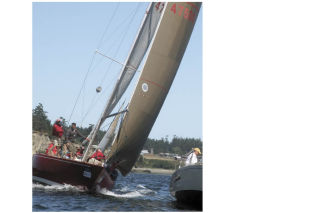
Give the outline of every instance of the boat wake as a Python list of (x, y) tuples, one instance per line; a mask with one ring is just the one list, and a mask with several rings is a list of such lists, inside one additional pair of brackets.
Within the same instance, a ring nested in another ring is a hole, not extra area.
[(112, 191), (107, 190), (106, 188), (96, 190), (98, 194), (110, 196), (118, 198), (132, 198), (143, 197), (147, 195), (152, 195), (156, 194), (156, 192), (152, 190), (147, 188), (144, 186), (139, 184), (139, 185), (136, 186), (136, 188), (131, 189), (127, 186), (125, 186), (119, 189), (115, 189)]
[(33, 183), (32, 186), (32, 188), (36, 190), (40, 190), (56, 192), (62, 192), (66, 191), (71, 192), (83, 192), (87, 191), (78, 187), (67, 184), (61, 185), (44, 185), (36, 183)]

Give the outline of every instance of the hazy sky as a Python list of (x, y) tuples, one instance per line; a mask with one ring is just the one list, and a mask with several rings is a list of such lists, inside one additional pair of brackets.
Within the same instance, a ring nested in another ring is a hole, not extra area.
[[(32, 102), (33, 108), (39, 103), (43, 104), (49, 118), (52, 121), (61, 116), (69, 119), (87, 72), (89, 73), (84, 87), (71, 118), (70, 122), (74, 122), (85, 127), (89, 124), (95, 124), (102, 111), (102, 109), (113, 86), (114, 80), (118, 77), (121, 66), (93, 52), (98, 48), (100, 52), (112, 57), (120, 62), (124, 62), (130, 49), (147, 7), (148, 3), (59, 3), (43, 3), (33, 3), (33, 77)], [(202, 138), (202, 11), (201, 9), (188, 46), (174, 81), (165, 102), (150, 134), (149, 138), (159, 138), (169, 136), (169, 140), (173, 136)], [(134, 88), (139, 72), (133, 80), (124, 98), (128, 101)], [(94, 91), (97, 86), (102, 86), (102, 91), (99, 95)]]

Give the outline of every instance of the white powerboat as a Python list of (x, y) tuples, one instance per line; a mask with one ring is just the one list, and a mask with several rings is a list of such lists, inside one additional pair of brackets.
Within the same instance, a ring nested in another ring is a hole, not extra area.
[(202, 163), (199, 164), (191, 165), (190, 165), (182, 167), (176, 170), (173, 174), (171, 178), (170, 184), (170, 188), (169, 189), (172, 196), (176, 198), (178, 203), (186, 204), (196, 206), (201, 206), (202, 208)]

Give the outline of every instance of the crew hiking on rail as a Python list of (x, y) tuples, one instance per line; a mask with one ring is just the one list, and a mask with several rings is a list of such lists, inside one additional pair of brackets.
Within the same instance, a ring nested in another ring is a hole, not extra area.
[(64, 132), (61, 120), (59, 119), (57, 119), (54, 124), (52, 130), (52, 138), (51, 142), (46, 150), (46, 154), (53, 156), (61, 157), (60, 156), (62, 141), (62, 137)]
[(106, 158), (104, 154), (103, 154), (101, 149), (100, 148), (96, 148), (98, 149), (91, 155), (91, 157), (87, 160), (89, 164), (90, 163), (97, 165), (101, 165), (102, 166), (104, 161)]

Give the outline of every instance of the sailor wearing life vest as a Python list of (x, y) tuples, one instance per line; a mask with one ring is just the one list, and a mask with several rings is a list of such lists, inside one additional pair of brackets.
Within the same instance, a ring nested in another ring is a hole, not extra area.
[(100, 148), (97, 148), (97, 151), (89, 158), (94, 158), (100, 161), (100, 160), (104, 160), (105, 158), (105, 156), (102, 152)]
[(98, 165), (102, 165), (103, 163), (103, 159), (104, 161), (106, 157), (105, 156), (102, 152), (100, 148), (97, 148), (96, 152), (88, 159), (88, 162), (94, 164)]
[(60, 119), (57, 119), (53, 126), (52, 133), (52, 135), (57, 137), (60, 138), (63, 136), (64, 131), (62, 125), (62, 123)]

